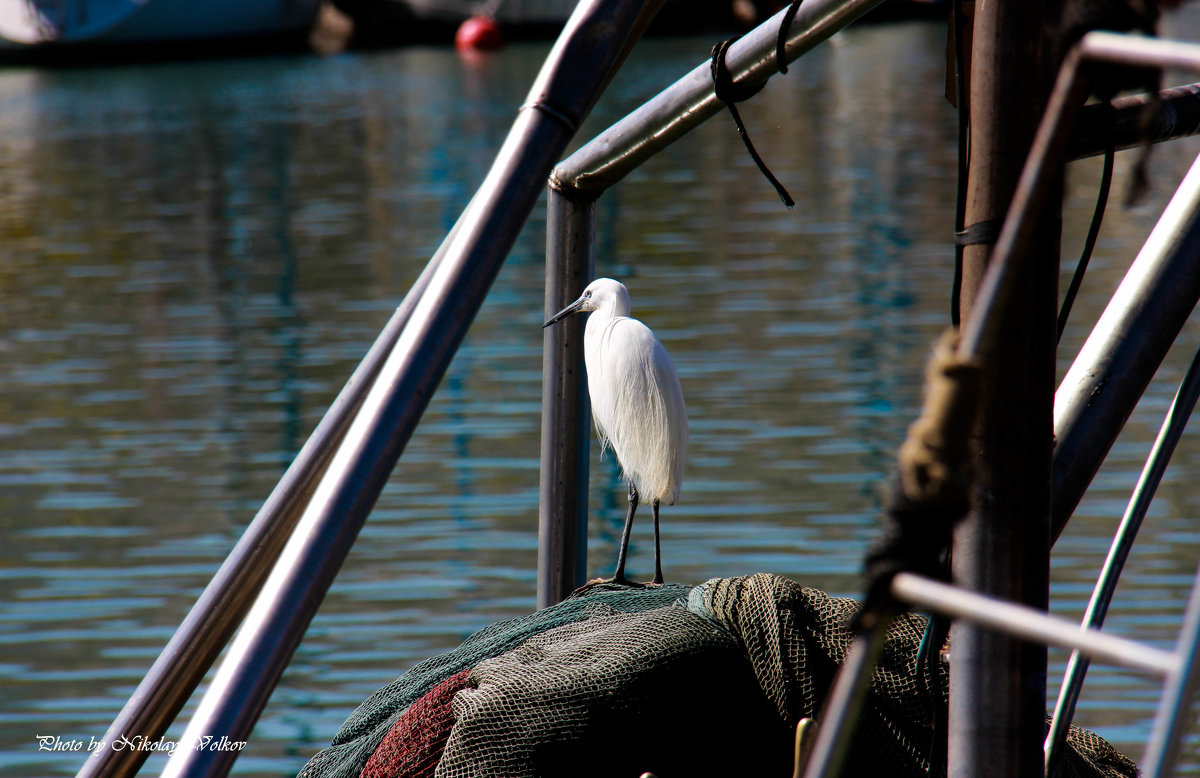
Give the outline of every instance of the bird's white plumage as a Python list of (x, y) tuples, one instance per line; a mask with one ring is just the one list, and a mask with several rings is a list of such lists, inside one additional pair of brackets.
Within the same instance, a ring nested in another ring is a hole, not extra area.
[(597, 279), (585, 290), (581, 309), (593, 311), (586, 324), (584, 350), (593, 417), (603, 443), (612, 448), (628, 480), (633, 483), (642, 499), (674, 504), (678, 498), (683, 479), (688, 441), (686, 409), (679, 379), (667, 351), (645, 324), (631, 317), (628, 293), (624, 286), (613, 279)]
[(675, 504), (681, 490), (688, 440), (686, 411), (679, 379), (668, 353), (647, 326), (631, 317), (628, 290), (616, 280), (602, 278), (591, 282), (578, 299), (545, 321), (545, 328), (575, 313), (591, 312), (584, 333), (584, 352), (593, 417), (603, 445), (612, 447), (630, 484), (629, 501), (616, 569), (610, 582), (628, 584), (624, 571), (633, 520), (640, 499), (652, 502), (655, 544), (655, 585), (663, 582), (659, 537), (659, 503)]

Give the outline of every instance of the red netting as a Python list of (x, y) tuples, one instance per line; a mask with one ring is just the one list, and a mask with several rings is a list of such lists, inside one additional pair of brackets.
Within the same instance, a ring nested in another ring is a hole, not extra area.
[(386, 778), (390, 776), (405, 776), (409, 778), (432, 778), (454, 723), (451, 704), (456, 693), (466, 687), (470, 671), (462, 671), (446, 679), (413, 704), (392, 726), (363, 769), (360, 778)]

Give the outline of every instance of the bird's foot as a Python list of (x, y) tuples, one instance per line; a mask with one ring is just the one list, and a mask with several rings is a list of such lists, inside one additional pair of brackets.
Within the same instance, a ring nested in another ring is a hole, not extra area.
[(600, 578), (594, 579), (584, 584), (573, 591), (570, 596), (573, 597), (587, 593), (593, 589), (603, 587), (619, 587), (640, 589), (650, 585), (634, 582), (624, 578), (618, 579), (614, 577), (612, 578)]

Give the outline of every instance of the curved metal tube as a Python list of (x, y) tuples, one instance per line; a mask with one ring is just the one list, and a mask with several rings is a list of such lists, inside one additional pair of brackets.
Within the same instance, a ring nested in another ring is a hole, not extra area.
[[(705, 61), (685, 76), (602, 133), (557, 166), (550, 177), (551, 186), (570, 197), (595, 198), (661, 150), (721, 110), (726, 105), (715, 96), (709, 62)], [(787, 34), (784, 59), (791, 62), (880, 4), (883, 0), (804, 0)], [(740, 84), (751, 85), (764, 82), (777, 72), (776, 44), (779, 28), (786, 13), (785, 8), (737, 40), (728, 50), (726, 60), (731, 76)]]

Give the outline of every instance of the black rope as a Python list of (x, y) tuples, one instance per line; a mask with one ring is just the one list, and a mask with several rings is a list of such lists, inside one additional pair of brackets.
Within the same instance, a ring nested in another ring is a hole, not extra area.
[(1109, 115), (1108, 140), (1105, 150), (1103, 168), (1094, 212), (1081, 255), (1065, 295), (1059, 312), (1057, 324), (1057, 340), (1061, 340), (1069, 315), (1097, 241), (1111, 186), (1115, 153), (1115, 112), (1110, 101), (1107, 111)]
[(746, 100), (758, 93), (765, 86), (765, 82), (753, 85), (738, 84), (734, 82), (725, 62), (725, 56), (730, 45), (741, 36), (736, 36), (714, 46), (712, 51), (711, 70), (716, 97), (726, 103), (739, 134), (748, 152), (760, 171), (775, 188), (781, 199), (787, 207), (792, 207), (795, 203), (785, 188), (766, 166), (751, 141), (735, 104)]
[(714, 84), (714, 91), (717, 97), (730, 105), (747, 100), (755, 95), (765, 87), (766, 81), (751, 85), (735, 83), (725, 61), (726, 54), (731, 45), (742, 36), (734, 36), (715, 45), (712, 50), (712, 60), (710, 64), (710, 68)]

